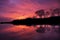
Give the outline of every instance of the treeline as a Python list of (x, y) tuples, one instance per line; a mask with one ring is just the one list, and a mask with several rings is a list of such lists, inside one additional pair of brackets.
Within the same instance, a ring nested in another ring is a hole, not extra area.
[(50, 9), (50, 11), (45, 11), (44, 9), (38, 10), (34, 13), (41, 18), (45, 18), (55, 16), (60, 16), (60, 8), (56, 8), (54, 9)]

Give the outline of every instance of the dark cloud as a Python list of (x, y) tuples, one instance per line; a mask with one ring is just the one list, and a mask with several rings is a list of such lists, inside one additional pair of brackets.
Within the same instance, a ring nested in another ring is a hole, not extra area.
[(0, 5), (6, 5), (8, 2), (8, 0), (0, 0)]
[(58, 3), (58, 0), (31, 0), (33, 4), (34, 3), (41, 5), (46, 5), (43, 7), (47, 6), (51, 8), (53, 7), (57, 7)]
[(5, 12), (9, 2), (9, 0), (0, 0), (0, 13), (3, 12)]
[(35, 2), (41, 4), (45, 4), (50, 3), (48, 4), (56, 2), (58, 0), (32, 0), (30, 1)]
[(0, 16), (0, 22), (6, 21), (10, 21), (11, 19), (11, 18)]

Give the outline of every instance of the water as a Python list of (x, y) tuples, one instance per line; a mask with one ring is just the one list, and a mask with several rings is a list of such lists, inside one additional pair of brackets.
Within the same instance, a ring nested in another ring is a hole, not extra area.
[[(0, 25), (0, 40), (60, 40), (60, 26), (56, 25), (57, 26), (51, 25), (35, 25), (37, 26), (33, 25), (35, 26), (29, 26), (21, 25), (15, 26), (17, 25), (9, 25), (5, 24), (7, 25)], [(38, 30), (38, 31), (37, 32), (37, 30)]]

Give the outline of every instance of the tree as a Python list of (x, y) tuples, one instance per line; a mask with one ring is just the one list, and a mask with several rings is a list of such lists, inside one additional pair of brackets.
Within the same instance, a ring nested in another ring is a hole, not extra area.
[[(41, 19), (43, 15), (45, 19), (45, 11), (42, 9), (35, 12), (35, 14), (37, 14)], [(42, 29), (43, 25), (40, 25), (40, 27), (38, 30), (35, 31), (39, 32), (37, 31), (41, 32), (43, 32), (45, 30), (43, 29)], [(40, 29), (41, 27), (42, 30), (42, 31)], [(45, 26), (46, 28), (46, 25)]]
[(51, 12), (46, 11), (45, 16), (47, 19), (49, 17), (50, 13)]
[(56, 16), (54, 15), (60, 16), (60, 8), (54, 8), (56, 9), (52, 9), (51, 12), (51, 16)]
[(35, 12), (41, 19), (43, 17), (41, 16), (45, 16), (45, 13), (43, 9), (41, 10), (39, 10)]
[(53, 10), (53, 14), (58, 14), (56, 15), (60, 16), (60, 8), (56, 8)]

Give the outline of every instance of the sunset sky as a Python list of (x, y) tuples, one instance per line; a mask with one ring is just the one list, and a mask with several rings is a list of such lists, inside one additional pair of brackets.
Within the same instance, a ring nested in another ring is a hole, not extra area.
[(31, 17), (35, 16), (35, 13), (37, 10), (44, 9), (46, 10), (47, 9), (58, 7), (58, 2), (55, 0), (0, 0), (0, 16), (11, 18), (15, 19), (19, 19), (24, 18)]
[[(0, 0), (0, 22), (2, 22), (2, 21), (10, 21), (15, 19), (24, 19), (24, 18), (28, 18), (28, 17), (34, 17), (36, 14), (35, 13), (37, 10), (44, 9), (44, 10), (49, 10), (50, 9), (59, 7), (58, 1), (57, 0)], [(0, 36), (0, 40), (5, 40), (6, 39), (6, 40), (39, 40), (44, 37), (43, 36), (45, 37), (46, 36), (47, 37), (52, 34), (47, 33), (46, 35), (44, 34), (44, 35), (41, 35), (42, 37), (39, 39), (40, 36), (39, 36), (39, 33), (38, 33), (35, 31), (36, 28), (33, 27), (32, 26), (16, 26), (16, 25), (15, 26), (14, 25), (8, 24), (8, 25), (7, 24), (6, 25), (4, 24), (4, 25), (2, 25), (0, 24), (0, 34), (1, 36)], [(49, 34), (48, 36), (46, 36), (47, 34)], [(16, 39), (13, 39), (16, 38)], [(55, 35), (55, 34), (54, 34)], [(45, 35), (45, 36), (44, 36)], [(5, 36), (6, 36), (6, 37)], [(51, 36), (50, 36), (51, 37)], [(44, 40), (44, 39), (43, 40)]]

